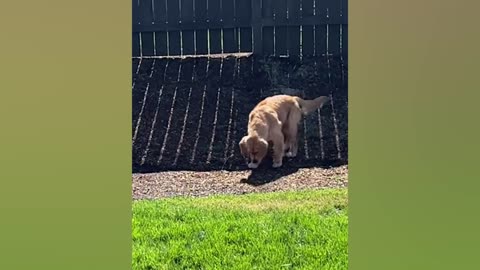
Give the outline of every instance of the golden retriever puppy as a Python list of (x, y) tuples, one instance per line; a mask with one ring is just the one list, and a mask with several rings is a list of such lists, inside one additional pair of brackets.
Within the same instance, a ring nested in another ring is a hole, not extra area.
[(240, 150), (249, 168), (254, 169), (258, 167), (267, 154), (269, 143), (272, 143), (273, 155), (272, 157), (273, 161), (272, 167), (277, 168), (282, 166), (283, 157), (286, 150), (288, 150), (287, 156), (292, 157), (296, 156), (298, 148), (297, 143), (297, 128), (302, 116), (319, 108), (330, 99), (326, 96), (322, 96), (312, 100), (305, 100), (295, 96), (283, 95), (278, 95), (269, 97), (258, 103), (250, 113), (249, 118), (247, 135), (243, 137), (239, 143)]

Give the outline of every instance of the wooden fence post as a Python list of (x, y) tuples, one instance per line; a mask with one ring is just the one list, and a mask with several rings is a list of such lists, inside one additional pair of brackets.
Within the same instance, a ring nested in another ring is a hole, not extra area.
[(253, 51), (256, 54), (263, 54), (263, 50), (262, 29), (263, 28), (262, 21), (262, 0), (252, 0), (252, 23), (251, 21), (253, 36), (253, 40), (254, 44)]

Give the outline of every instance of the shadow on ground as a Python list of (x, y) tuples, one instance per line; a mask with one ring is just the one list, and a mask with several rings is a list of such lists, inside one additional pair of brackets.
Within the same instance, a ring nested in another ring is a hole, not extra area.
[(280, 168), (271, 168), (271, 161), (263, 163), (260, 167), (251, 171), (250, 175), (246, 178), (241, 179), (240, 182), (254, 186), (259, 186), (267, 184), (275, 181), (283, 177), (293, 174), (297, 172), (302, 168), (329, 168), (342, 166), (348, 164), (343, 161), (338, 161), (330, 163), (330, 165), (326, 166), (315, 164), (304, 164), (292, 165), (295, 161), (291, 159), (283, 163), (285, 164)]
[(287, 168), (271, 169), (261, 168), (263, 169), (252, 170), (252, 171), (248, 178), (245, 178), (240, 181), (244, 183), (254, 186), (258, 186), (273, 182), (277, 180), (282, 177), (287, 176), (296, 172), (300, 169), (298, 168), (293, 167), (289, 167)]

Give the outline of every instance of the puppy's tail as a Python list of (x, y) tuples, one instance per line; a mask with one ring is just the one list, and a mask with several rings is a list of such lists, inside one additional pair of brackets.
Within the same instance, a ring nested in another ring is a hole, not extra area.
[(306, 115), (314, 111), (319, 108), (320, 108), (331, 99), (327, 96), (321, 96), (311, 100), (305, 100), (298, 97), (296, 97), (296, 100), (299, 107), (303, 114)]

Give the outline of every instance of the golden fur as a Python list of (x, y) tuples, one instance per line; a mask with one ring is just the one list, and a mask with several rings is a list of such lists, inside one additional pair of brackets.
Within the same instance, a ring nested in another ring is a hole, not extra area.
[(302, 115), (306, 115), (311, 112), (323, 106), (324, 103), (330, 99), (326, 96), (322, 96), (312, 100), (304, 100), (298, 97), (286, 95), (277, 95), (266, 98), (255, 106), (249, 115), (248, 130), (248, 134), (242, 138), (239, 144), (240, 150), (242, 155), (246, 160), (248, 167), (252, 169), (257, 168), (268, 152), (269, 143), (273, 143), (273, 163), (272, 167), (277, 168), (282, 166), (282, 162), (285, 151), (288, 150), (286, 157), (295, 157), (298, 149), (297, 140), (297, 134), (298, 124), (302, 118)]

